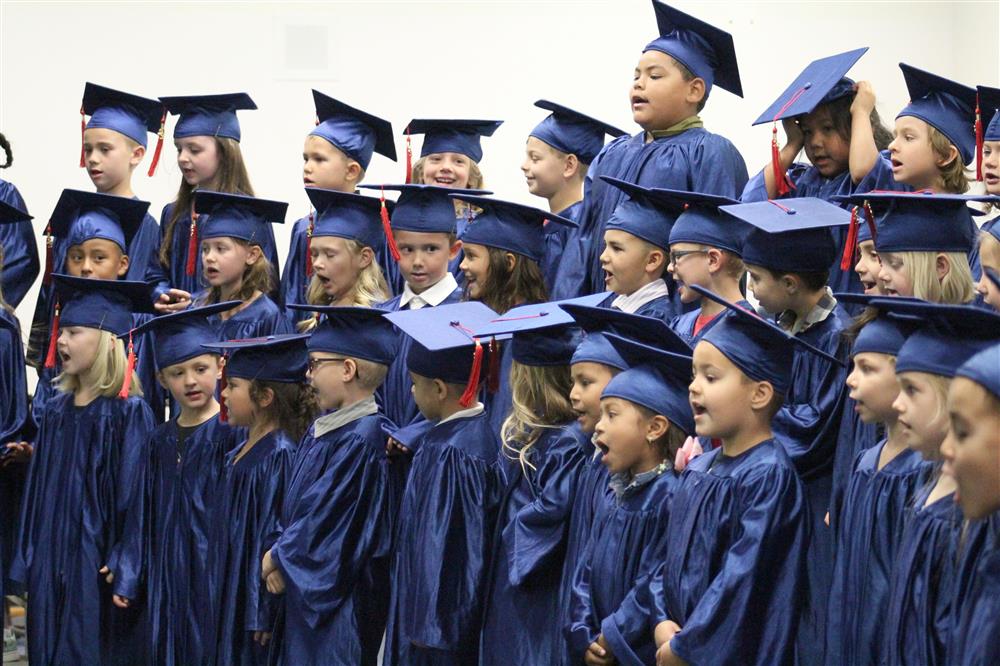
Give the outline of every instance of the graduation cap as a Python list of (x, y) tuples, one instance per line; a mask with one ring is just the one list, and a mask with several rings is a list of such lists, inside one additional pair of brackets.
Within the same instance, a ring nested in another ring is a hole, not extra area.
[(753, 381), (766, 381), (771, 383), (777, 393), (785, 395), (789, 389), (796, 346), (833, 363), (843, 365), (840, 360), (807, 343), (797, 336), (792, 336), (775, 324), (764, 319), (755, 313), (725, 299), (711, 291), (696, 285), (689, 285), (692, 289), (726, 307), (727, 311), (720, 316), (718, 323), (705, 332), (699, 343), (708, 343), (715, 347)]
[(958, 369), (975, 354), (995, 344), (1000, 337), (1000, 314), (970, 305), (956, 305), (933, 303), (911, 299), (882, 298), (873, 300), (873, 306), (906, 320), (918, 320), (921, 324), (906, 340), (896, 357), (896, 373), (921, 372), (949, 377), (953, 377)]
[(688, 396), (688, 388), (692, 374), (692, 357), (666, 351), (613, 334), (608, 334), (607, 338), (629, 365), (628, 369), (613, 378), (602, 391), (601, 398), (620, 398), (639, 405), (667, 418), (672, 424), (691, 437), (695, 432), (695, 423)]
[(803, 197), (721, 206), (721, 210), (741, 220), (752, 227), (744, 238), (742, 256), (744, 262), (773, 270), (803, 273), (827, 270), (836, 258), (838, 250), (831, 228), (850, 224), (850, 212), (816, 197)]
[(529, 133), (534, 137), (563, 153), (576, 155), (583, 164), (591, 164), (603, 148), (606, 135), (616, 138), (628, 133), (615, 127), (564, 106), (545, 100), (537, 100), (535, 106), (552, 112)]
[(367, 169), (374, 151), (396, 161), (396, 155), (390, 122), (350, 106), (313, 89), (313, 95), (318, 123), (310, 135), (321, 137), (359, 163), (363, 169)]
[(159, 370), (181, 363), (206, 353), (203, 343), (210, 341), (218, 341), (218, 328), (209, 321), (208, 316), (230, 310), (240, 305), (241, 301), (236, 300), (198, 307), (192, 307), (182, 311), (153, 317), (130, 331), (135, 336), (151, 333), (154, 341), (153, 348), (156, 365)]
[(735, 218), (719, 210), (719, 206), (740, 204), (739, 200), (717, 195), (659, 188), (651, 188), (652, 192), (664, 202), (671, 202), (679, 212), (670, 230), (668, 241), (670, 245), (677, 243), (689, 243), (709, 246), (741, 255), (744, 236), (748, 229)]
[(280, 383), (304, 383), (308, 360), (306, 341), (311, 335), (292, 333), (242, 340), (235, 340), (202, 344), (205, 349), (221, 350), (227, 356), (224, 371), (227, 376), (251, 380), (268, 381)]
[(645, 46), (644, 52), (652, 50), (662, 52), (677, 60), (695, 75), (705, 81), (706, 100), (714, 83), (742, 98), (743, 94), (734, 44), (731, 34), (656, 0), (652, 0), (660, 36)]
[[(81, 109), (81, 155), (80, 166), (85, 167), (83, 148), (83, 133), (86, 129), (97, 128), (109, 129), (124, 135), (144, 147), (147, 146), (147, 131), (158, 135), (157, 144), (148, 173), (151, 177), (157, 166), (162, 149), (166, 111), (161, 101), (146, 98), (87, 82), (85, 86)], [(87, 114), (91, 119), (84, 124)]]
[(327, 352), (365, 360), (384, 365), (390, 364), (397, 356), (399, 349), (399, 334), (390, 322), (384, 316), (388, 311), (375, 308), (344, 306), (328, 306), (288, 304), (289, 309), (303, 311), (311, 311), (326, 315), (313, 331), (307, 345), (308, 352)]
[(97, 279), (77, 277), (63, 274), (52, 274), (61, 308), (55, 328), (73, 326), (92, 328), (110, 332), (118, 336), (128, 333), (132, 328), (132, 314), (154, 312), (151, 305), (154, 282)]
[(131, 241), (139, 231), (150, 203), (131, 198), (93, 192), (64, 189), (51, 216), (48, 232), (67, 241), (67, 247), (81, 245), (90, 239), (103, 239), (113, 242), (121, 248), (123, 254), (127, 254)]
[(241, 138), (241, 131), (236, 112), (240, 110), (256, 110), (257, 106), (247, 93), (222, 94), (193, 96), (176, 96), (159, 98), (171, 114), (180, 114), (173, 133), (175, 138), (182, 138), (194, 136), (209, 136), (231, 138), (238, 142)]
[(29, 221), (34, 218), (25, 211), (6, 201), (0, 200), (0, 224), (13, 224), (25, 221)]
[(615, 230), (624, 231), (668, 252), (670, 232), (677, 216), (682, 209), (678, 208), (674, 200), (648, 188), (607, 176), (601, 176), (601, 179), (626, 193), (628, 198), (619, 203), (605, 225), (605, 230)]
[[(908, 336), (912, 331), (913, 326), (909, 322), (887, 316), (876, 304), (886, 299), (883, 295), (874, 295), (850, 293), (835, 293), (834, 297), (840, 303), (856, 304), (874, 308), (879, 311), (878, 316), (863, 326), (854, 340), (851, 351), (852, 357), (862, 353), (878, 353), (896, 356)], [(919, 300), (906, 297), (893, 297), (915, 301)]]
[[(316, 210), (315, 220), (306, 250), (310, 253), (311, 237), (322, 236), (338, 237), (356, 241), (365, 247), (380, 248), (383, 234), (391, 240), (391, 233), (386, 229), (388, 217), (388, 203), (382, 198), (369, 197), (358, 194), (318, 188), (305, 188), (306, 193)], [(380, 215), (385, 210), (385, 223)], [(398, 259), (398, 251), (393, 255)]]
[(511, 336), (495, 336), (488, 344), (489, 351), (473, 335), (474, 329), (498, 317), (497, 313), (478, 301), (469, 301), (428, 308), (391, 312), (383, 315), (413, 340), (413, 346), (406, 357), (408, 370), (420, 376), (466, 386), (459, 402), (467, 408), (472, 405), (479, 391), (484, 355), (489, 354), (487, 361), (493, 364), (499, 364), (499, 351), (494, 342)]
[(577, 223), (569, 219), (527, 205), (485, 197), (462, 194), (452, 194), (448, 197), (482, 208), (482, 212), (471, 221), (460, 238), (464, 242), (493, 247), (522, 255), (537, 262), (542, 261), (544, 249), (544, 224), (555, 223), (576, 228)]
[(975, 354), (954, 372), (956, 377), (964, 377), (980, 385), (996, 398), (1000, 399), (1000, 344), (994, 344)]
[[(976, 177), (978, 181), (982, 181), (983, 141), (1000, 142), (1000, 89), (983, 86), (977, 86), (977, 97), (975, 125), (976, 149)], [(984, 116), (988, 123), (984, 133), (983, 120)]]
[(359, 188), (383, 191), (387, 190), (399, 192), (391, 218), (391, 229), (423, 233), (455, 233), (456, 227), (455, 205), (448, 195), (491, 195), (491, 191), (452, 188), (421, 184), (373, 185), (361, 184)]
[(480, 138), (492, 136), (497, 129), (502, 125), (503, 121), (458, 119), (413, 119), (407, 126), (405, 132), (407, 139), (408, 175), (412, 169), (409, 163), (410, 155), (409, 141), (412, 134), (424, 134), (420, 157), (425, 157), (431, 154), (451, 152), (465, 155), (475, 162), (481, 161), (483, 155)]
[(199, 215), (207, 215), (207, 219), (200, 225), (200, 230), (192, 230), (192, 238), (199, 233), (201, 239), (224, 237), (231, 237), (255, 244), (260, 244), (266, 236), (266, 225), (270, 223), (284, 224), (288, 203), (262, 199), (245, 195), (200, 190), (195, 192), (194, 201), (194, 210)]
[(627, 313), (619, 310), (574, 302), (563, 302), (558, 306), (568, 313), (579, 327), (585, 331), (587, 335), (579, 344), (571, 360), (571, 364), (586, 362), (594, 362), (615, 367), (621, 370), (626, 369), (627, 365), (616, 349), (612, 347), (605, 334), (611, 333), (674, 353), (690, 355), (691, 349), (685, 340), (659, 318)]
[(959, 151), (963, 164), (970, 164), (975, 156), (975, 135), (974, 131), (976, 100), (976, 90), (945, 78), (902, 63), (900, 65), (911, 100), (896, 117), (911, 116), (922, 120), (944, 134)]

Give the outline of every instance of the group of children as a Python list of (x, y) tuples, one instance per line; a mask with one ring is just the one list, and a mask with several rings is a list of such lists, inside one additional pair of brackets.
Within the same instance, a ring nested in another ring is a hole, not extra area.
[[(732, 142), (707, 130), (699, 116), (714, 86), (742, 96), (733, 40), (727, 33), (653, 0), (659, 35), (640, 54), (630, 94), (635, 136), (551, 101), (535, 104), (550, 113), (527, 137), (523, 170), (530, 193), (549, 200), (546, 211), (492, 197), (477, 163), (500, 121), (417, 119), (407, 124), (405, 184), (361, 184), (374, 153), (397, 159), (391, 123), (313, 90), (318, 122), (305, 139), (303, 176), (310, 212), (292, 225), (288, 256), (279, 264), (272, 224), (284, 223), (288, 204), (255, 197), (240, 150), (239, 111), (257, 108), (247, 94), (148, 99), (87, 83), (81, 110), (81, 158), (97, 192), (64, 190), (45, 228), (35, 227), (14, 186), (0, 180), (0, 238), (3, 242), (0, 320), (1, 557), (4, 592), (26, 593), (29, 659), (38, 664), (640, 664), (994, 664), (1000, 655), (1000, 224), (979, 221), (1000, 205), (1000, 89), (965, 86), (901, 64), (911, 100), (888, 130), (877, 115), (872, 84), (845, 78), (866, 48), (811, 62), (756, 121), (774, 125), (771, 160), (752, 178)], [(131, 190), (131, 173), (145, 158), (148, 133), (158, 134), (149, 174), (157, 167), (170, 114), (182, 183), (157, 222)], [(41, 271), (42, 280), (26, 350), (14, 310)], [(973, 162), (986, 193), (968, 195)], [(26, 364), (38, 371), (37, 388), (28, 399)], [(412, 161), (411, 136), (424, 135), (420, 157)], [(44, 270), (35, 246), (44, 232)]]

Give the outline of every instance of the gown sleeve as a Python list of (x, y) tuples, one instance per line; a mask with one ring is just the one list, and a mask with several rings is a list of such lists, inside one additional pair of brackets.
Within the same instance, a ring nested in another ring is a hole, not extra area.
[[(37, 277), (40, 270), (39, 257), (35, 237), (35, 232), (29, 219), (15, 224), (0, 224), (0, 244), (3, 250), (2, 261), (2, 273), (0, 277), (4, 297), (8, 304), (15, 308), (20, 304)], [(26, 204), (16, 187), (12, 184), (6, 183), (7, 187), (0, 187), (0, 198), (11, 205), (23, 211), (27, 211)]]

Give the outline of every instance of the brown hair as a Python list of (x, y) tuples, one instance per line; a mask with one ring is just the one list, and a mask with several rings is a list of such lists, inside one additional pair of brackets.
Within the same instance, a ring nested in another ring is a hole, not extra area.
[[(853, 93), (819, 106), (813, 113), (825, 109), (835, 130), (844, 141), (849, 142), (851, 137), (852, 125), (852, 117), (850, 109), (855, 97)], [(886, 150), (893, 139), (893, 133), (885, 126), (880, 117), (877, 110), (873, 108), (869, 118), (872, 129), (874, 142), (878, 151)]]
[(0, 164), (0, 168), (5, 169), (10, 167), (13, 162), (13, 158), (11, 146), (8, 139), (6, 138), (4, 134), (0, 133), (0, 148), (5, 152), (5, 163)]
[[(483, 303), (498, 313), (504, 313), (518, 304), (544, 302), (548, 300), (548, 294), (540, 268), (535, 261), (523, 255), (512, 253), (516, 258), (513, 268), (509, 268), (506, 256), (509, 251), (486, 245), (488, 252), (489, 269), (482, 287)], [(464, 300), (469, 300), (468, 284), (466, 285)]]
[[(261, 255), (254, 263), (247, 266), (244, 270), (240, 289), (230, 297), (246, 302), (258, 291), (267, 295), (273, 288), (273, 274), (271, 265), (261, 249)], [(222, 301), (221, 288), (214, 286), (207, 291), (203, 301), (197, 305), (211, 305)], [(230, 238), (235, 244), (247, 248), (254, 246), (261, 248), (258, 244), (235, 238)]]
[(774, 280), (779, 280), (785, 275), (791, 275), (797, 277), (808, 290), (815, 292), (823, 289), (828, 285), (829, 270), (801, 272), (785, 271), (780, 271), (765, 267), (763, 267), (766, 272), (769, 273)]
[[(657, 449), (658, 455), (672, 465), (677, 453), (683, 446), (688, 436), (676, 425), (668, 418), (669, 426), (668, 431), (656, 441), (649, 443)], [(648, 421), (657, 416), (657, 413), (650, 409), (636, 403), (631, 403), (642, 417)]]
[[(219, 192), (241, 194), (250, 196), (254, 195), (238, 140), (226, 137), (213, 137), (215, 141), (219, 165), (214, 180), (214, 189)], [(171, 249), (176, 223), (183, 216), (190, 216), (192, 208), (195, 188), (182, 179), (170, 218), (164, 224), (162, 231), (163, 238), (159, 253), (159, 261), (164, 268), (169, 270), (171, 265)]]
[[(963, 194), (969, 189), (969, 178), (960, 154), (955, 147), (956, 155), (952, 160), (939, 168), (942, 188), (946, 193)], [(951, 151), (954, 144), (942, 133), (934, 127), (928, 125), (931, 148), (936, 156), (942, 159), (946, 158)]]
[[(306, 432), (315, 417), (318, 410), (314, 392), (309, 386), (304, 384), (265, 381), (256, 379), (251, 381), (248, 391), (250, 398), (259, 409), (265, 409), (265, 417), (274, 422), (277, 428), (283, 431), (295, 441), (299, 441)], [(260, 406), (265, 389), (271, 389), (274, 397), (270, 407), (264, 408)]]

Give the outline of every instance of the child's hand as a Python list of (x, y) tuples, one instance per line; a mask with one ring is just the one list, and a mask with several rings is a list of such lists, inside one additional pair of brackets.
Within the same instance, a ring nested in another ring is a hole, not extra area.
[(253, 640), (257, 643), (262, 647), (267, 646), (272, 636), (272, 632), (255, 631), (253, 635)]
[(825, 515), (824, 520), (825, 525), (829, 528), (830, 522), (830, 515), (828, 510)]
[(33, 453), (33, 447), (29, 442), (23, 441), (21, 442), (13, 442), (6, 444), (7, 454), (3, 457), (2, 466), (6, 467), (12, 463), (25, 464), (29, 462)]
[(668, 641), (659, 648), (656, 654), (656, 666), (686, 666), (686, 662), (682, 659), (673, 653), (670, 647), (670, 642)]
[(410, 450), (398, 441), (389, 436), (387, 442), (386, 449), (386, 453), (389, 458), (410, 454)]
[(119, 608), (124, 609), (129, 608), (131, 604), (131, 600), (127, 598), (120, 595), (114, 594), (112, 598), (114, 605)]
[(108, 565), (104, 565), (99, 571), (99, 575), (100, 574), (105, 576), (105, 580), (107, 584), (113, 584), (114, 580), (114, 574), (109, 569)]
[(584, 656), (584, 662), (589, 666), (610, 666), (616, 663), (615, 657), (602, 634), (600, 634), (595, 642), (590, 645)]
[(682, 666), (686, 663), (673, 653), (670, 647), (670, 641), (681, 629), (679, 625), (672, 621), (668, 620), (660, 623), (654, 628), (654, 641), (657, 646), (656, 661), (657, 666)]
[(800, 127), (794, 118), (783, 118), (782, 124), (786, 137), (786, 148), (793, 150), (796, 155), (804, 145), (804, 135)]
[(159, 299), (154, 304), (154, 309), (160, 314), (167, 314), (186, 310), (191, 304), (191, 294), (183, 290), (171, 288), (166, 292), (160, 295)]
[(285, 589), (285, 582), (280, 570), (275, 569), (266, 577), (266, 589), (272, 594), (279, 595), (284, 593)]
[(876, 100), (872, 85), (867, 81), (859, 81), (855, 86), (856, 94), (850, 108), (850, 112), (852, 116), (860, 114), (867, 118), (875, 108)]
[(264, 555), (262, 559), (261, 574), (262, 579), (266, 579), (270, 573), (276, 569), (271, 556), (271, 550), (269, 549)]

